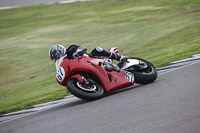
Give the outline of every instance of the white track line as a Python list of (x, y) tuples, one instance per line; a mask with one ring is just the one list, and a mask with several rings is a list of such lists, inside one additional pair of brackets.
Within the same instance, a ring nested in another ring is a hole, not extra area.
[(174, 68), (171, 70), (158, 74), (158, 75), (162, 75), (176, 70), (179, 69), (190, 66), (191, 65), (198, 63), (200, 63), (200, 61), (196, 61), (196, 62), (182, 66), (175, 68)]
[[(82, 2), (95, 1), (93, 0), (60, 0), (62, 1), (53, 2), (39, 3), (35, 5), (46, 4), (56, 4), (54, 3), (64, 4), (78, 2)], [(12, 8), (16, 8), (20, 7), (20, 6), (6, 6), (4, 7), (0, 7), (0, 10), (11, 9)], [(24, 6), (21, 6), (22, 7), (26, 7), (26, 6), (25, 4)], [(28, 6), (32, 6), (31, 5), (27, 5)]]
[(12, 8), (16, 8), (20, 6), (7, 6), (5, 7), (0, 7), (0, 10), (11, 9)]

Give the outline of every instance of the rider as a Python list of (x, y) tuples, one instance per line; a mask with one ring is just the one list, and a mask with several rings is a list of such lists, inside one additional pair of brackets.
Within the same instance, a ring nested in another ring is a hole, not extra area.
[[(69, 60), (77, 58), (80, 56), (82, 56), (86, 51), (88, 49), (82, 46), (76, 45), (74, 44), (68, 47), (67, 49), (63, 46), (59, 44), (57, 44), (51, 48), (49, 52), (49, 55), (50, 59), (55, 61), (57, 67), (58, 65), (60, 60), (64, 58), (68, 58)], [(128, 57), (126, 56), (121, 55), (104, 49), (100, 47), (96, 47), (90, 52), (89, 56), (94, 57), (108, 57), (110, 59), (114, 59), (118, 61), (119, 61), (120, 64), (122, 64), (127, 61)]]

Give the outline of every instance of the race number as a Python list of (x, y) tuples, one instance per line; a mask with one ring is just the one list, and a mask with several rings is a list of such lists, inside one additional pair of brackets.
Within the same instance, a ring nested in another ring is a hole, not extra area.
[(60, 66), (57, 70), (57, 72), (56, 77), (59, 82), (62, 82), (64, 80), (65, 76), (65, 70), (61, 67)]
[(130, 73), (132, 72), (127, 72), (126, 70), (125, 75), (125, 79), (128, 81), (133, 83), (134, 81), (134, 74)]

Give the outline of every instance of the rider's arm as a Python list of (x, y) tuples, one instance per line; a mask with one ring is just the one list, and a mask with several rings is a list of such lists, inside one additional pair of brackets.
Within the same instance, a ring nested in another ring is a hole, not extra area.
[(81, 46), (75, 51), (80, 54), (80, 56), (84, 54), (87, 50), (87, 48), (82, 46)]
[(81, 56), (82, 52), (84, 54), (85, 53), (87, 49), (85, 47), (73, 44), (74, 45), (72, 45), (66, 50), (67, 52), (66, 51), (67, 57), (67, 58), (71, 60), (71, 59), (76, 58), (73, 56), (78, 56), (79, 58), (79, 53)]
[(76, 51), (73, 53), (73, 57), (75, 58), (79, 58), (78, 57), (83, 55), (87, 50), (87, 48), (82, 46), (78, 47)]

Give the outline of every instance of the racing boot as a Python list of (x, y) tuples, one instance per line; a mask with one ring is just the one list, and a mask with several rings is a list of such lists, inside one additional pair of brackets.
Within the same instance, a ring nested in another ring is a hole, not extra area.
[(125, 56), (115, 53), (111, 52), (110, 59), (116, 59), (116, 60), (120, 62), (117, 64), (121, 69), (121, 67), (125, 62), (127, 62), (128, 58), (129, 57)]
[(126, 56), (121, 55), (119, 62), (119, 63), (123, 64), (128, 61), (128, 57)]
[(121, 68), (124, 63), (128, 62), (128, 57), (126, 56), (121, 55), (119, 62), (119, 63), (116, 64)]
[(119, 61), (120, 64), (122, 64), (126, 62), (127, 62), (128, 57), (126, 56), (121, 55), (117, 53), (112, 52), (104, 49), (100, 47), (97, 47), (90, 52), (90, 56), (104, 56), (109, 58), (110, 59), (114, 59), (118, 61)]

